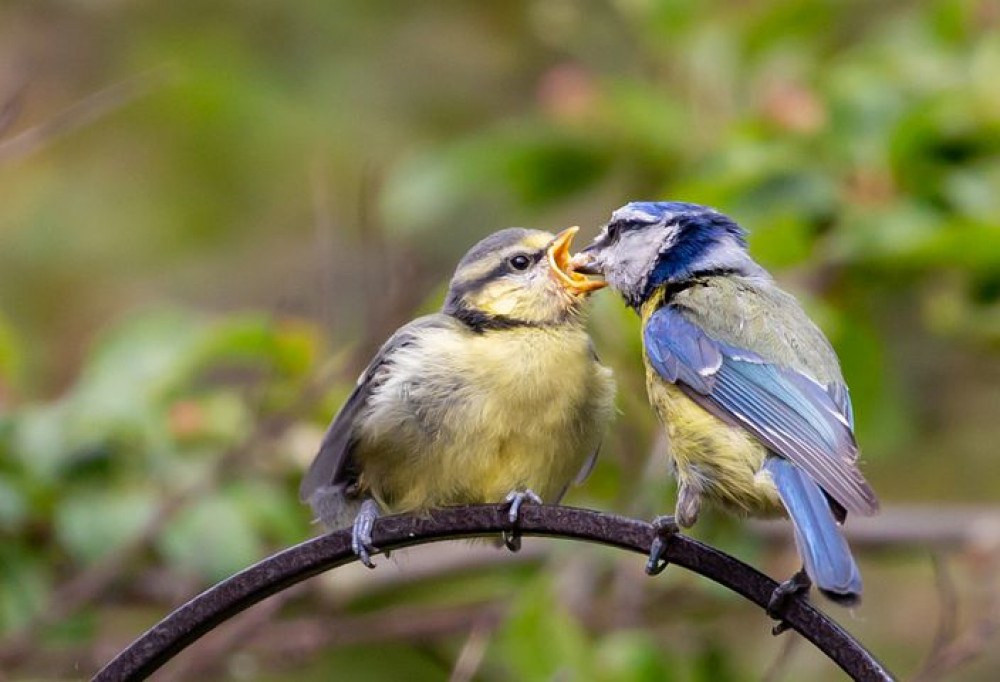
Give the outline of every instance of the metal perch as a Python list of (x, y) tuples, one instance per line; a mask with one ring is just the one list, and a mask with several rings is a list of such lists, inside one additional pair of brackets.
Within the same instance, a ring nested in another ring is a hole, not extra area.
[[(278, 553), (217, 584), (174, 611), (128, 646), (93, 677), (94, 682), (120, 682), (143, 680), (189, 645), (223, 622), (269, 596), (317, 574), (354, 561), (349, 530), (341, 530), (312, 539)], [(523, 535), (575, 539), (603, 544), (647, 555), (655, 533), (651, 524), (642, 521), (588, 510), (557, 506), (526, 505), (520, 510), (519, 527)], [(375, 523), (373, 543), (382, 550), (390, 550), (442, 540), (496, 535), (510, 528), (505, 505), (480, 505), (437, 510), (427, 517), (404, 515), (382, 517)], [(682, 535), (670, 538), (664, 557), (671, 564), (685, 568), (717, 582), (764, 609), (777, 582), (731, 556)], [(891, 674), (851, 635), (806, 601), (797, 598), (788, 609), (785, 621), (857, 681), (892, 680)]]

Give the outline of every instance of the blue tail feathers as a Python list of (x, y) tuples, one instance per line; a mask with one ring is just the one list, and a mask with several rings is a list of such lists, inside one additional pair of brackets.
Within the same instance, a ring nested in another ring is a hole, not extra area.
[(793, 522), (796, 543), (807, 574), (825, 596), (838, 603), (847, 606), (859, 603), (862, 591), (862, 582), (860, 573), (845, 539), (842, 534), (823, 491), (815, 482), (788, 460), (771, 455), (765, 463), (765, 469), (770, 472), (781, 499)]

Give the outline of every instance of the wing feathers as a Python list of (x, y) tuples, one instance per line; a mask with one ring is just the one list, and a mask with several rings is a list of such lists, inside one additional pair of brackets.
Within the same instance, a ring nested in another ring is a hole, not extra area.
[(397, 350), (413, 342), (421, 332), (429, 329), (450, 327), (454, 322), (443, 314), (434, 314), (419, 318), (400, 328), (380, 349), (359, 379), (357, 385), (341, 409), (332, 421), (321, 443), (318, 453), (300, 486), (300, 499), (308, 502), (317, 491), (330, 486), (346, 488), (352, 484), (357, 475), (352, 456), (356, 425), (359, 417), (363, 412), (373, 391), (377, 390), (379, 381), (378, 376), (392, 360), (392, 354)]
[(651, 315), (644, 329), (644, 340), (650, 363), (665, 380), (677, 384), (697, 403), (726, 422), (746, 429), (773, 451), (796, 464), (848, 511), (864, 515), (874, 514), (878, 507), (877, 499), (857, 467), (858, 449), (850, 424), (852, 418), (845, 388), (825, 388), (805, 374), (768, 363), (755, 353), (715, 341), (675, 309), (665, 306)]
[(301, 483), (299, 492), (301, 501), (308, 502), (316, 491), (333, 483), (342, 478), (341, 471), (348, 462), (348, 456), (353, 438), (353, 428), (357, 417), (364, 406), (369, 393), (369, 387), (365, 381), (357, 385), (328, 428), (321, 443), (318, 453)]

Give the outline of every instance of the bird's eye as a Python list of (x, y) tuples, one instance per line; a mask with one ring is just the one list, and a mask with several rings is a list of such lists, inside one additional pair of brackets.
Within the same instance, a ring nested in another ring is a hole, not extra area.
[(609, 242), (613, 242), (619, 237), (622, 227), (622, 222), (615, 222), (608, 225), (606, 231), (606, 240)]
[(530, 266), (531, 260), (526, 256), (521, 253), (510, 258), (509, 261), (510, 266), (516, 270), (525, 270)]

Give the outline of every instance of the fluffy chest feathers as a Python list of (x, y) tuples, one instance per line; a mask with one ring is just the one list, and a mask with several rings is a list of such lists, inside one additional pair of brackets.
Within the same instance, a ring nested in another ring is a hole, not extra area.
[(595, 364), (588, 340), (582, 330), (526, 328), (493, 332), (468, 339), (455, 357), (466, 373), (467, 381), (480, 389), (483, 402), (515, 419), (520, 417), (545, 423), (566, 418), (564, 406), (582, 402), (591, 386), (591, 375)]
[(647, 390), (650, 400), (668, 435), (670, 467), (679, 482), (701, 496), (739, 514), (767, 517), (782, 514), (782, 508), (776, 490), (767, 474), (760, 471), (768, 451), (759, 441), (742, 429), (726, 424), (695, 403), (676, 386), (665, 381), (646, 363)]
[(477, 334), (464, 329), (435, 329), (423, 335), (414, 345), (398, 350), (375, 395), (363, 427), (359, 457), (363, 463), (364, 481), (391, 509), (409, 510), (469, 502), (498, 501), (513, 488), (530, 487), (547, 500), (555, 500), (574, 477), (597, 444), (612, 409), (613, 385), (609, 371), (596, 363), (583, 328), (570, 326), (506, 329)]

